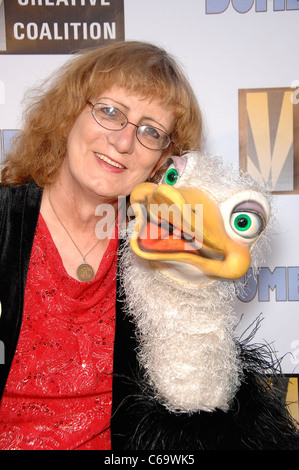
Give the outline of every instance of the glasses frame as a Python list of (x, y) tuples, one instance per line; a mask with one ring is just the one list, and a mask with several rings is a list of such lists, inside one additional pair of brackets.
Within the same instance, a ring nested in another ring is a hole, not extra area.
[[(139, 143), (144, 147), (150, 150), (156, 151), (163, 150), (164, 150), (169, 147), (169, 146), (172, 142), (171, 138), (166, 132), (159, 128), (154, 126), (145, 125), (141, 125), (139, 126), (129, 121), (126, 115), (116, 107), (107, 104), (103, 102), (98, 102), (93, 104), (89, 99), (86, 103), (92, 107), (92, 115), (96, 122), (102, 127), (108, 130), (114, 131), (118, 131), (122, 130), (129, 124), (133, 125), (136, 129), (136, 137)], [(125, 120), (125, 124), (119, 129), (110, 128), (105, 126), (100, 122), (98, 120), (96, 117), (95, 112), (95, 106), (100, 104), (110, 106), (115, 109), (124, 116)], [(146, 128), (144, 127), (149, 127), (158, 130), (164, 134), (168, 139), (168, 144), (161, 148), (153, 148), (149, 147), (142, 142), (139, 138), (138, 130), (141, 128)]]

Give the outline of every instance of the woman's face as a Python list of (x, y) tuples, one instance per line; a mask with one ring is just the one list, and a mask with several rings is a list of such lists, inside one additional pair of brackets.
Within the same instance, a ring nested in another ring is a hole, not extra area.
[[(72, 185), (91, 194), (112, 200), (117, 199), (118, 196), (126, 196), (130, 194), (135, 186), (154, 174), (157, 169), (165, 162), (169, 153), (168, 149), (163, 151), (146, 149), (136, 138), (136, 127), (130, 124), (121, 130), (113, 131), (105, 129), (96, 122), (92, 115), (92, 108), (88, 104), (75, 122), (68, 137), (67, 152), (62, 171), (64, 182), (70, 181)], [(125, 114), (130, 122), (138, 125), (150, 125), (161, 129), (170, 134), (174, 125), (174, 114), (172, 110), (166, 109), (155, 100), (145, 99), (141, 96), (132, 95), (124, 89), (115, 86), (109, 89), (101, 96), (92, 97), (91, 102), (96, 103), (102, 101), (117, 108)]]

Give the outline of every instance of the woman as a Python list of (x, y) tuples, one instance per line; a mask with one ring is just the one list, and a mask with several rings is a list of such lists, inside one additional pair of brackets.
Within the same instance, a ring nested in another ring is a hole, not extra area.
[[(121, 426), (127, 426), (126, 412), (118, 416), (119, 404), (128, 393), (118, 377), (127, 375), (128, 362), (122, 363), (122, 350), (130, 347), (134, 364), (133, 345), (123, 339), (123, 323), (116, 279), (118, 240), (116, 226), (112, 237), (97, 230), (107, 207), (113, 208), (113, 225), (117, 216), (119, 197), (128, 196), (136, 185), (156, 175), (166, 162), (169, 155), (200, 146), (202, 124), (200, 111), (192, 89), (175, 61), (164, 51), (153, 45), (137, 42), (125, 42), (77, 54), (33, 101), (27, 113), (23, 129), (3, 166), (0, 209), (1, 278), (0, 291), (2, 310), (0, 330), (5, 349), (5, 364), (1, 366), (0, 449), (111, 449), (110, 419), (113, 412), (113, 436), (125, 435)], [(115, 438), (115, 447), (126, 446)], [(114, 376), (112, 413), (112, 371)]]

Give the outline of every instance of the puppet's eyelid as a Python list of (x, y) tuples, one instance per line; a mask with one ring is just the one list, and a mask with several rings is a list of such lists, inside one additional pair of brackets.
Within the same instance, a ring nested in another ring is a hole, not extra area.
[(254, 242), (265, 229), (269, 220), (270, 214), (270, 207), (268, 201), (263, 195), (253, 191), (244, 191), (235, 194), (220, 204), (220, 208), (226, 231), (230, 237), (247, 245), (252, 245)]

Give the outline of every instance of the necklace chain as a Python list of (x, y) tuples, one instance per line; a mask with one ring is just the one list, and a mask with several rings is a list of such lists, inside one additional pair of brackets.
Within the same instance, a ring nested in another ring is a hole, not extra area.
[(89, 281), (93, 279), (94, 275), (94, 273), (92, 267), (86, 263), (85, 259), (92, 250), (94, 250), (100, 241), (100, 238), (93, 247), (84, 255), (83, 254), (70, 234), (66, 227), (61, 220), (55, 210), (52, 204), (50, 196), (50, 186), (48, 189), (48, 199), (51, 207), (56, 217), (76, 248), (82, 257), (83, 260), (81, 265), (79, 266), (77, 270), (77, 274), (80, 280), (83, 281)]
[(83, 254), (75, 242), (65, 226), (59, 217), (54, 208), (51, 201), (50, 194), (50, 188), (48, 188), (48, 197), (50, 205), (56, 217), (64, 229), (75, 246), (79, 252), (85, 262), (85, 259), (92, 250), (97, 246), (100, 241), (100, 238), (93, 247), (84, 255)]

